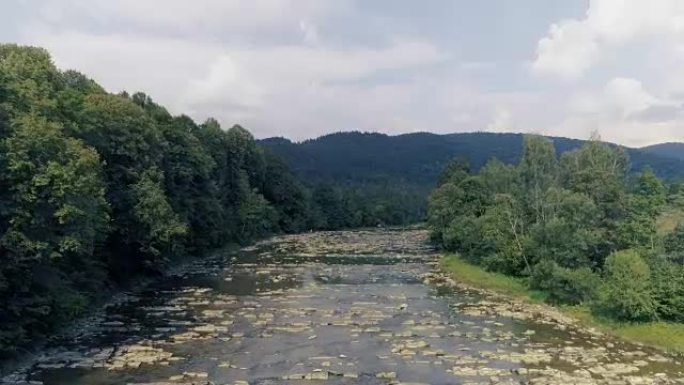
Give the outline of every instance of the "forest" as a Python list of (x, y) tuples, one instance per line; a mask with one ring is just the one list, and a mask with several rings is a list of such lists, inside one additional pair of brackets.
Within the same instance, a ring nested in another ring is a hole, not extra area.
[[(523, 138), (522, 134), (482, 132), (446, 134), (442, 135), (423, 132), (392, 136), (380, 133), (340, 132), (296, 143), (283, 138), (262, 139), (257, 142), (278, 155), (289, 165), (293, 173), (302, 180), (314, 185), (321, 183), (327, 186), (335, 186), (341, 196), (363, 195), (361, 202), (368, 202), (371, 208), (362, 211), (377, 213), (370, 217), (387, 224), (400, 225), (424, 220), (427, 208), (427, 198), (438, 182), (440, 174), (453, 158), (467, 159), (473, 171), (479, 171), (493, 156), (505, 164), (517, 164), (522, 156)], [(671, 180), (684, 178), (684, 160), (671, 155), (677, 153), (667, 145), (640, 149), (621, 147), (630, 159), (627, 169), (629, 174), (637, 173), (648, 165), (658, 177)], [(580, 148), (586, 141), (566, 138), (551, 138), (557, 155)], [(353, 198), (350, 202), (360, 202)]]
[(623, 149), (603, 143), (594, 138), (577, 149), (557, 155), (552, 140), (537, 136), (525, 136), (522, 157), (517, 165), (507, 165), (493, 158), (477, 173), (465, 161), (454, 161), (446, 168), (429, 200), (428, 221), (432, 238), (439, 244), (467, 261), (492, 271), (523, 278), (531, 289), (540, 291), (548, 303), (564, 305), (586, 304), (596, 316), (622, 321), (661, 321), (684, 322), (684, 223), (679, 223), (673, 231), (663, 234), (657, 231), (657, 219), (667, 207), (681, 207), (682, 190), (678, 184), (667, 185), (647, 167), (637, 174), (628, 174), (628, 156)]
[(0, 354), (9, 354), (19, 345), (46, 335), (86, 311), (90, 305), (134, 277), (158, 275), (172, 262), (194, 255), (203, 255), (231, 243), (245, 244), (273, 233), (378, 225), (392, 217), (391, 208), (367, 198), (369, 191), (348, 189), (322, 183), (306, 187), (279, 157), (259, 145), (248, 131), (238, 125), (225, 130), (214, 118), (198, 124), (186, 115), (174, 116), (144, 93), (111, 94), (80, 72), (56, 69), (47, 50), (6, 44), (0, 46), (0, 262)]

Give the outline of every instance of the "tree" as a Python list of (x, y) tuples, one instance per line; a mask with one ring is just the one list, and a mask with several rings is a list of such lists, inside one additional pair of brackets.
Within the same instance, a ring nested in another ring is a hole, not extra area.
[(0, 44), (0, 71), (4, 85), (4, 99), (3, 103), (7, 112), (11, 118), (26, 114), (31, 114), (41, 116), (50, 116), (56, 114), (56, 96), (59, 90), (64, 88), (60, 74), (53, 64), (49, 54), (46, 50), (34, 47), (22, 47), (12, 44)]
[(543, 204), (547, 219), (544, 223), (534, 223), (530, 225), (530, 232), (531, 242), (527, 247), (534, 261), (548, 260), (553, 261), (562, 267), (571, 268), (579, 268), (585, 266), (593, 267), (589, 258), (592, 252), (600, 242), (600, 232), (596, 231), (597, 224), (596, 213), (596, 205), (588, 196), (561, 188), (551, 188), (545, 194)]
[(240, 230), (240, 239), (244, 242), (248, 242), (256, 238), (271, 234), (276, 229), (277, 223), (277, 212), (273, 209), (265, 198), (255, 190), (247, 190), (243, 199), (240, 205), (238, 213), (241, 227)]
[(489, 269), (513, 275), (525, 275), (531, 273), (532, 264), (526, 252), (525, 248), (528, 238), (523, 208), (520, 202), (511, 194), (499, 194), (495, 196), (494, 203), (487, 210), (483, 217), (484, 223), (483, 233), (486, 242), (492, 242), (497, 252), (484, 261), (485, 266)]
[(556, 185), (558, 176), (558, 165), (553, 144), (550, 140), (539, 136), (533, 136), (529, 135), (524, 137), (523, 155), (518, 167), (521, 187), (525, 192), (524, 199), (528, 202), (524, 205), (532, 210), (529, 214), (534, 217), (534, 222), (543, 223), (547, 220), (547, 214), (545, 210), (544, 199), (547, 190)]
[(651, 272), (649, 267), (636, 250), (627, 250), (611, 254), (606, 260), (604, 269), (605, 281), (600, 291), (597, 304), (599, 311), (621, 320), (641, 321), (655, 319), (657, 306), (654, 300), (652, 291)]
[[(95, 151), (78, 140), (65, 137), (57, 124), (47, 122), (44, 118), (29, 115), (16, 119), (13, 134), (2, 142), (5, 155), (3, 178), (10, 186), (3, 211), (5, 219), (0, 236), (0, 257), (3, 261), (0, 274), (0, 324), (6, 326), (0, 333), (0, 350), (46, 331), (51, 324), (68, 318), (82, 310), (85, 302), (82, 295), (69, 285), (69, 280), (82, 291), (97, 284), (102, 279), (101, 262), (92, 253), (105, 236), (108, 228), (108, 207), (105, 197), (99, 157)], [(79, 266), (74, 272), (70, 266)], [(62, 287), (55, 291), (57, 285)]]
[(600, 277), (587, 267), (582, 267), (578, 269), (570, 269), (559, 266), (554, 262), (545, 259), (536, 265), (530, 279), (530, 287), (537, 290), (543, 290), (547, 295), (546, 301), (553, 304), (566, 304), (575, 305), (595, 299), (597, 292), (597, 288), (601, 285)]
[(597, 226), (591, 230), (601, 242), (594, 245), (590, 255), (593, 264), (598, 267), (602, 266), (605, 259), (609, 254), (619, 249), (621, 245), (619, 228), (626, 215), (626, 209), (628, 197), (625, 184), (627, 157), (623, 150), (600, 142), (595, 139), (586, 143), (581, 149), (564, 154), (561, 158), (561, 171), (563, 187), (574, 192), (584, 194), (590, 198), (596, 206)]
[(135, 206), (139, 204), (140, 194), (136, 189), (145, 174), (159, 170), (165, 145), (160, 130), (152, 119), (146, 115), (145, 111), (127, 98), (106, 94), (91, 94), (84, 98), (79, 124), (74, 126), (75, 131), (69, 132), (96, 149), (105, 162), (104, 173), (107, 189), (107, 200), (112, 207), (113, 227), (104, 252), (108, 254), (110, 267), (118, 277), (125, 277), (139, 269), (149, 267), (151, 263), (157, 259), (156, 248), (150, 245), (151, 240), (156, 239), (158, 235), (149, 233), (154, 228), (142, 220)]
[[(74, 71), (60, 71), (52, 64), (49, 54), (43, 49), (0, 44), (0, 355), (10, 352), (25, 341), (46, 334), (83, 311), (94, 299), (109, 294), (109, 287), (141, 274), (156, 274), (172, 259), (188, 254), (198, 256), (227, 242), (247, 242), (278, 231), (299, 231), (309, 224), (316, 225), (311, 194), (281, 161), (265, 154), (248, 131), (237, 125), (225, 132), (214, 119), (199, 126), (186, 116), (175, 117), (145, 93), (111, 95), (87, 76)], [(348, 202), (352, 193), (345, 193), (340, 210), (350, 217), (360, 217)], [(344, 221), (346, 226), (361, 222)]]
[(278, 228), (286, 232), (299, 232), (314, 227), (310, 221), (311, 209), (311, 197), (306, 191), (303, 185), (295, 178), (281, 159), (269, 152), (265, 154), (265, 176), (261, 188), (264, 196), (273, 206), (277, 212), (278, 222)]
[(453, 183), (457, 184), (471, 174), (471, 169), (469, 163), (464, 159), (455, 159), (448, 163), (441, 175), (440, 174), (438, 185), (443, 185), (447, 183)]
[[(218, 189), (212, 177), (216, 164), (213, 158), (206, 151), (197, 135), (199, 128), (188, 116), (180, 116), (160, 124), (161, 133), (166, 143), (166, 148), (162, 156), (161, 166), (164, 176), (164, 190), (168, 198), (169, 203), (181, 221), (187, 225), (187, 248), (193, 252), (201, 252), (213, 247), (220, 246), (222, 239), (221, 226), (224, 220)], [(148, 108), (151, 101), (147, 100)]]
[(163, 187), (163, 176), (158, 170), (150, 169), (143, 173), (138, 182), (132, 186), (135, 198), (134, 213), (142, 232), (138, 242), (141, 251), (154, 258), (145, 260), (146, 268), (157, 269), (162, 266), (163, 258), (173, 256), (178, 246), (183, 244), (181, 240), (187, 231), (186, 225), (182, 223), (167, 200)]
[(663, 319), (675, 322), (684, 322), (684, 264), (673, 262), (666, 256), (657, 256), (651, 260), (652, 284), (652, 291), (654, 300), (656, 304), (656, 309), (659, 317)]
[(650, 169), (645, 169), (638, 177), (634, 191), (629, 195), (627, 199), (625, 220), (620, 225), (619, 234), (620, 243), (623, 248), (630, 248), (643, 246), (652, 248), (655, 248), (656, 228), (656, 221), (666, 203), (666, 190), (663, 184)]
[(681, 264), (684, 264), (684, 222), (679, 222), (672, 233), (666, 235), (663, 242), (665, 251), (669, 256), (671, 258)]

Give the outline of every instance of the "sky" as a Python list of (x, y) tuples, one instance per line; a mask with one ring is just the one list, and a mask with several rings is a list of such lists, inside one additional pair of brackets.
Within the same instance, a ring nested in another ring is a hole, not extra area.
[(143, 91), (175, 114), (184, 113), (199, 121), (215, 116), (226, 128), (239, 123), (259, 138), (279, 136), (299, 141), (332, 132), (356, 130), (395, 134), (423, 131), (442, 133), (482, 131), (501, 132), (525, 132), (585, 139), (597, 130), (603, 139), (635, 147), (669, 141), (684, 141), (684, 1), (677, 0), (285, 0), (2, 0), (0, 7), (0, 41), (47, 47), (59, 68), (82, 71), (110, 91)]

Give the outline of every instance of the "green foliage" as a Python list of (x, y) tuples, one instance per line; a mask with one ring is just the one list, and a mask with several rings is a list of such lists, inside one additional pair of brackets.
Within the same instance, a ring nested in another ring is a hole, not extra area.
[[(241, 226), (239, 234), (239, 239), (245, 242), (271, 234), (276, 229), (277, 223), (277, 213), (269, 203), (256, 189), (252, 190), (244, 190), (244, 196), (242, 197), (238, 212), (239, 221)], [(243, 188), (246, 189), (246, 181)]]
[(524, 207), (528, 209), (526, 215), (534, 217), (536, 223), (544, 223), (548, 218), (548, 214), (545, 209), (544, 198), (547, 190), (551, 187), (557, 184), (558, 172), (558, 164), (553, 143), (548, 139), (537, 136), (526, 136), (524, 139), (522, 158), (518, 167), (519, 171), (519, 181), (520, 187), (526, 193), (520, 196), (526, 201)]
[(638, 247), (644, 245), (655, 247), (657, 232), (656, 221), (663, 210), (666, 203), (666, 189), (664, 185), (649, 168), (639, 175), (633, 192), (629, 197), (626, 204), (627, 218), (621, 225), (619, 230), (620, 242), (623, 248)]
[(376, 218), (391, 216), (393, 208), (370, 198), (363, 209), (357, 207), (362, 198), (344, 189), (330, 201), (313, 193), (296, 178), (279, 158), (265, 153), (248, 131), (238, 125), (224, 131), (213, 118), (200, 126), (186, 116), (174, 116), (143, 93), (113, 95), (77, 71), (59, 72), (44, 49), (0, 44), (0, 356), (29, 340), (44, 335), (78, 315), (112, 286), (138, 274), (157, 273), (172, 259), (200, 253), (230, 242), (248, 242), (272, 233), (301, 231), (312, 228), (322, 228), (342, 217), (336, 228), (370, 223), (362, 214), (373, 212)]
[(64, 137), (59, 127), (40, 118), (28, 116), (16, 121), (16, 127), (12, 135), (5, 142), (7, 153), (7, 176), (11, 184), (13, 206), (11, 223), (3, 239), (4, 246), (18, 254), (30, 253), (31, 257), (44, 259), (61, 258), (67, 255), (88, 255), (92, 253), (96, 244), (102, 238), (107, 226), (107, 204), (104, 198), (104, 186), (102, 182), (99, 157), (95, 151), (86, 147), (78, 140)]
[[(491, 271), (519, 277), (527, 277), (531, 288), (543, 292), (547, 301), (556, 304), (592, 304), (595, 311), (618, 320), (650, 320), (654, 319), (681, 320), (684, 289), (682, 263), (684, 256), (684, 226), (680, 226), (663, 239), (659, 238), (656, 224), (667, 203), (667, 189), (649, 168), (632, 178), (627, 177), (627, 157), (622, 149), (593, 140), (576, 150), (567, 152), (557, 159), (553, 145), (548, 139), (531, 136), (524, 138), (521, 160), (517, 166), (506, 166), (494, 159), (473, 176), (461, 162), (452, 163), (441, 179), (441, 184), (432, 194), (428, 203), (428, 222), (434, 241), (448, 250), (456, 251), (466, 259)], [(667, 256), (657, 256), (662, 246)], [(647, 264), (639, 253), (649, 256)]]
[[(181, 222), (187, 225), (186, 238), (186, 247), (189, 252), (201, 252), (220, 245), (222, 241), (222, 231), (220, 227), (223, 219), (222, 207), (218, 192), (218, 187), (212, 177), (216, 164), (211, 156), (207, 152), (198, 136), (199, 127), (187, 116), (163, 118), (163, 113), (157, 113), (163, 122), (159, 123), (166, 144), (162, 159), (161, 166), (164, 176), (164, 188), (168, 197), (168, 201)], [(145, 98), (147, 109), (152, 109), (153, 104), (149, 98)]]
[(451, 254), (444, 256), (440, 262), (441, 268), (463, 284), (516, 296), (526, 297), (530, 297), (530, 291), (524, 279), (513, 277), (499, 273), (485, 271), (483, 269), (471, 264), (464, 260), (458, 255)]
[(601, 312), (617, 319), (633, 321), (645, 321), (655, 319), (657, 315), (657, 306), (652, 294), (651, 270), (636, 250), (627, 250), (611, 254), (607, 259), (605, 265), (605, 277), (604, 283), (600, 290), (596, 305), (597, 309)]
[(674, 258), (680, 263), (684, 264), (684, 222), (679, 222), (671, 233), (667, 234), (664, 238), (664, 249), (667, 254)]
[[(658, 346), (673, 352), (684, 353), (684, 323), (679, 323), (658, 321), (658, 322), (639, 323), (618, 321), (603, 317), (598, 317), (593, 314), (587, 303), (581, 305), (560, 307), (560, 311), (571, 316), (587, 326), (594, 327), (608, 334), (635, 341), (651, 346)], [(480, 267), (467, 262), (457, 255), (450, 254), (443, 257), (440, 262), (440, 268), (454, 279), (463, 284), (496, 292), (522, 300), (537, 303), (549, 296), (543, 292), (530, 289), (524, 279), (486, 271)], [(651, 274), (655, 274), (654, 268)]]
[[(475, 132), (440, 135), (422, 132), (392, 136), (376, 133), (350, 132), (340, 132), (301, 142), (292, 142), (283, 138), (262, 139), (258, 142), (283, 159), (298, 177), (310, 183), (309, 188), (321, 184), (333, 184), (347, 195), (356, 195), (360, 191), (364, 198), (370, 196), (382, 206), (391, 208), (392, 215), (385, 215), (390, 210), (375, 210), (372, 205), (359, 204), (357, 210), (371, 222), (397, 225), (426, 220), (426, 200), (435, 187), (445, 184), (452, 171), (462, 174), (481, 171), (493, 157), (507, 168), (520, 162), (523, 157), (525, 134)], [(650, 165), (658, 176), (669, 180), (684, 177), (684, 160), (655, 155), (641, 149), (622, 148), (623, 153), (629, 156), (630, 162), (624, 165), (630, 174), (639, 171)], [(582, 148), (586, 141), (563, 138), (536, 138), (532, 141), (540, 142), (539, 151), (528, 152), (528, 159), (551, 160), (550, 152), (560, 155)], [(553, 140), (553, 148), (542, 144), (549, 139)], [(619, 149), (616, 145), (606, 145), (610, 151)], [(558, 165), (558, 178), (563, 175)], [(543, 163), (535, 166), (545, 170)], [(372, 220), (376, 213), (383, 215)]]
[(462, 180), (469, 176), (471, 171), (469, 163), (463, 159), (455, 159), (449, 162), (442, 173), (439, 178), (439, 185), (443, 185), (447, 183), (458, 183)]
[(312, 205), (310, 193), (292, 174), (284, 162), (270, 152), (265, 153), (265, 161), (266, 165), (263, 186), (261, 190), (265, 198), (270, 202), (272, 202), (277, 212), (278, 223), (277, 227), (287, 232), (301, 232), (318, 226), (313, 223), (312, 212)]
[(482, 234), (484, 242), (493, 244), (495, 252), (484, 259), (483, 263), (488, 269), (512, 275), (528, 274), (531, 269), (531, 263), (525, 251), (525, 244), (527, 240), (524, 218), (523, 206), (519, 200), (511, 194), (496, 194), (492, 205), (488, 207), (482, 218), (484, 223), (482, 227)]
[(133, 212), (142, 231), (142, 235), (139, 240), (141, 251), (155, 258), (146, 262), (152, 264), (158, 263), (158, 257), (173, 256), (177, 248), (183, 241), (182, 237), (187, 233), (186, 225), (182, 223), (168, 201), (162, 183), (163, 175), (157, 170), (147, 170), (132, 187), (135, 197)]
[(650, 262), (652, 278), (652, 292), (657, 308), (657, 312), (660, 318), (670, 321), (680, 322), (684, 322), (684, 266), (678, 257), (676, 261), (664, 256), (658, 256)]
[(575, 305), (594, 299), (601, 281), (599, 276), (586, 267), (575, 269), (563, 268), (554, 262), (546, 260), (541, 262), (535, 266), (534, 270), (530, 277), (530, 286), (532, 289), (541, 290), (547, 293), (547, 301), (554, 304), (562, 304)]

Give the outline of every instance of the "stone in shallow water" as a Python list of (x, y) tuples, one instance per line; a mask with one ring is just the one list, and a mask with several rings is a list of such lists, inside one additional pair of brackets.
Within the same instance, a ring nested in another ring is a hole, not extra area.
[(391, 379), (396, 379), (397, 375), (396, 372), (381, 372), (376, 374), (376, 378), (381, 379), (388, 379), (393, 380)]
[[(514, 384), (539, 385), (610, 385), (677, 384), (672, 379), (660, 378), (654, 371), (666, 371), (669, 377), (676, 362), (667, 362), (644, 346), (641, 353), (629, 344), (605, 342), (612, 339), (588, 336), (582, 328), (564, 324), (545, 310), (468, 291), (442, 296), (433, 295), (430, 288), (415, 284), (430, 265), (409, 263), (373, 270), (367, 266), (311, 264), (264, 264), (240, 265), (238, 260), (234, 266), (218, 266), (217, 285), (214, 291), (182, 287), (163, 293), (155, 291), (156, 299), (171, 296), (166, 302), (148, 302), (155, 306), (143, 307), (145, 317), (128, 322), (128, 318), (108, 314), (105, 320), (122, 322), (110, 326), (117, 329), (97, 329), (103, 338), (118, 333), (134, 342), (149, 337), (174, 352), (194, 357), (187, 364), (175, 365), (176, 356), (158, 362), (154, 365), (172, 364), (171, 368), (148, 368), (143, 360), (119, 361), (110, 360), (111, 353), (94, 358), (100, 350), (86, 351), (60, 361), (46, 360), (44, 364), (79, 368), (110, 361), (110, 365), (121, 365), (122, 372), (104, 374), (118, 384), (122, 378), (141, 383), (155, 380), (155, 373), (170, 374), (211, 369), (228, 378), (246, 380), (253, 375), (253, 383), (380, 383), (403, 384), (394, 379), (375, 379), (377, 371), (396, 370), (398, 375), (419, 373), (426, 382), (445, 383), (463, 382), (470, 385)], [(254, 277), (258, 268), (271, 272), (256, 279), (259, 292), (244, 296), (219, 293), (225, 288), (231, 290), (244, 282), (243, 277)], [(324, 245), (306, 245), (312, 256), (320, 257), (322, 247), (334, 251), (338, 237), (346, 237), (346, 232), (332, 236), (316, 236)], [(389, 247), (378, 243), (356, 239), (341, 242), (353, 252)], [(181, 374), (172, 382), (160, 382), (153, 385), (174, 385), (207, 384), (209, 379), (189, 378)], [(288, 361), (307, 363), (294, 366), (292, 380), (268, 380), (261, 382), (261, 378), (288, 377), (278, 367)], [(211, 277), (209, 269), (198, 268), (191, 274), (180, 275), (180, 279)], [(641, 371), (624, 373), (620, 368), (606, 366), (616, 362), (637, 367)], [(297, 285), (266, 292), (266, 286), (276, 281)], [(472, 377), (452, 377), (454, 367), (476, 374)], [(579, 368), (603, 367), (606, 376)], [(391, 280), (405, 277), (415, 281), (409, 286)], [(310, 355), (328, 355), (316, 362), (305, 358)], [(321, 285), (317, 277), (324, 277), (336, 285)], [(231, 285), (222, 281), (226, 274), (236, 277)], [(242, 372), (226, 359), (250, 368)], [(359, 338), (348, 341), (353, 327)], [(349, 359), (339, 360), (341, 350), (349, 355)], [(287, 245), (285, 254), (299, 253)], [(524, 334), (527, 329), (538, 331), (534, 336)], [(378, 356), (382, 361), (379, 366), (372, 366)], [(268, 258), (276, 259), (279, 255), (275, 251)], [(445, 279), (438, 285), (449, 285), (450, 281)], [(236, 383), (225, 379), (220, 385)], [(225, 327), (226, 332), (208, 325)], [(370, 289), (357, 281), (372, 284)], [(460, 302), (449, 307), (451, 299)], [(273, 354), (275, 358), (265, 358), (265, 354)], [(148, 332), (161, 334), (146, 336)]]

